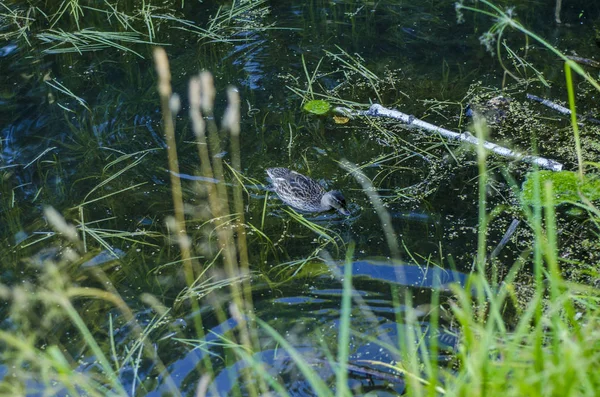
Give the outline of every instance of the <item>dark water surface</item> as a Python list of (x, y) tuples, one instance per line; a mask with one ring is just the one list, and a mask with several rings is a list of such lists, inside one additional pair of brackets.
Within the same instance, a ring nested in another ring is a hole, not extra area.
[[(217, 3), (190, 1), (156, 8), (156, 43), (163, 43), (171, 62), (174, 91), (181, 96), (183, 109), (176, 118), (179, 160), (190, 231), (198, 256), (210, 257), (203, 248), (216, 238), (200, 229), (203, 198), (198, 192), (199, 159), (187, 113), (187, 83), (200, 69), (213, 72), (217, 91), (216, 115), (219, 120), (225, 107), (225, 90), (230, 84), (238, 87), (242, 101), (242, 172), (246, 179), (246, 221), (261, 231), (249, 234), (249, 256), (256, 275), (253, 294), (256, 314), (287, 338), (332, 385), (335, 373), (319, 351), (323, 346), (336, 351), (342, 286), (330, 272), (344, 260), (348, 243), (355, 242), (353, 269), (355, 293), (362, 299), (353, 305), (352, 328), (370, 338), (351, 337), (350, 364), (368, 359), (391, 363), (399, 358), (373, 341), (395, 342), (404, 334), (405, 296), (410, 296), (425, 336), (451, 349), (457, 341), (451, 330), (429, 335), (427, 306), (435, 288), (444, 303), (449, 283), (465, 284), (477, 247), (477, 168), (473, 154), (444, 146), (440, 139), (398, 129), (389, 136), (364, 120), (336, 125), (330, 117), (317, 118), (302, 111), (302, 98), (293, 91), (307, 89), (307, 75), (319, 68), (312, 88), (316, 95), (332, 92), (363, 107), (376, 102), (457, 131), (467, 127), (461, 112), (476, 93), (502, 89), (504, 73), (496, 57), (487, 52), (478, 39), (494, 22), (468, 12), (458, 25), (453, 2), (268, 1), (232, 21), (222, 34), (235, 42), (211, 42), (181, 28), (189, 25), (169, 21), (167, 13), (202, 27), (217, 10)], [(186, 339), (194, 337), (191, 307), (175, 303), (184, 284), (178, 248), (167, 236), (165, 218), (174, 213), (151, 44), (122, 44), (140, 55), (113, 48), (89, 52), (56, 54), (37, 35), (50, 27), (39, 14), (26, 40), (13, 37), (0, 43), (0, 201), (1, 283), (8, 285), (39, 285), (44, 261), (60, 259), (65, 242), (56, 236), (45, 238), (52, 229), (43, 219), (42, 206), (52, 205), (74, 224), (82, 219), (77, 207), (85, 202), (83, 216), (98, 238), (88, 235), (84, 257), (63, 269), (68, 279), (80, 286), (103, 286), (100, 269), (125, 300), (143, 326), (154, 322), (156, 314), (139, 301), (143, 293), (153, 294), (173, 311), (153, 334), (156, 350), (184, 395), (195, 392), (202, 358), (209, 353), (217, 374), (213, 393), (230, 393), (244, 364), (220, 357), (223, 348), (200, 349)], [(337, 234), (335, 245), (292, 219), (272, 193), (266, 196), (266, 167), (288, 167), (310, 176), (328, 188), (343, 191), (353, 215), (306, 215), (307, 219)], [(584, 57), (598, 57), (593, 21), (598, 22), (599, 6), (587, 2), (565, 1), (561, 25), (554, 24), (554, 4), (517, 5), (518, 20), (563, 51), (573, 51)], [(402, 256), (393, 262), (379, 217), (359, 183), (337, 163), (344, 158), (359, 166), (374, 183), (389, 212)], [(132, 343), (129, 330), (117, 311), (97, 302), (82, 306), (89, 325), (104, 346), (111, 331), (120, 352)], [(265, 337), (264, 350), (254, 357), (269, 366), (294, 395), (311, 395), (310, 387), (298, 374), (289, 354)], [(157, 395), (168, 390), (162, 375), (150, 361), (143, 361), (137, 369), (128, 361), (119, 374), (129, 393)], [(530, 92), (563, 99), (563, 66), (537, 44), (529, 49), (528, 59), (553, 83), (552, 89), (531, 81)], [(80, 351), (81, 343), (68, 326), (54, 326), (54, 340), (87, 371), (94, 371), (94, 356)], [(363, 373), (357, 363), (350, 384), (357, 391), (403, 392), (403, 383)], [(217, 294), (200, 302), (208, 342), (213, 342), (236, 321), (218, 317), (211, 308), (220, 302)], [(123, 31), (118, 21), (87, 9), (79, 24), (101, 31)], [(380, 79), (374, 83), (349, 67), (356, 60)], [(507, 33), (506, 42), (523, 56), (524, 37)], [(324, 272), (322, 276), (299, 275), (289, 278), (303, 263)], [(500, 217), (497, 235), (490, 235), (490, 245), (497, 244), (512, 217)], [(52, 29), (76, 30), (73, 18), (65, 15)], [(120, 2), (123, 11), (134, 15), (141, 2)], [(510, 243), (503, 254), (509, 266), (518, 249)], [(6, 1), (10, 10), (26, 10), (27, 1)], [(510, 201), (503, 194), (490, 197), (490, 206)], [(9, 329), (13, 323), (6, 304), (2, 326)], [(149, 41), (144, 23), (136, 21), (142, 39)], [(228, 162), (228, 138), (224, 136), (222, 157)], [(109, 330), (109, 314), (119, 327)], [(441, 161), (456, 155), (460, 164)], [(328, 256), (329, 266), (314, 258)], [(228, 10), (231, 2), (216, 2)], [(116, 233), (130, 232), (125, 240)], [(569, 164), (573, 158), (559, 158)]]

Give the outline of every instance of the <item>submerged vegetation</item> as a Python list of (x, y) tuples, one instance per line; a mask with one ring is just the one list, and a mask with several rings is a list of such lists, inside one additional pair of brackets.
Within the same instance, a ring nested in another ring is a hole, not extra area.
[[(196, 35), (198, 40), (206, 42), (232, 43), (247, 40), (235, 36), (246, 31), (259, 32), (270, 27), (257, 22), (261, 16), (268, 14), (267, 0), (236, 0), (229, 6), (219, 6), (202, 27), (192, 21), (182, 18), (182, 13), (176, 5), (163, 4), (158, 6), (144, 0), (131, 2), (127, 4), (121, 2), (97, 1), (88, 3), (77, 0), (63, 0), (58, 9), (43, 1), (33, 1), (26, 4), (2, 4), (4, 11), (0, 16), (0, 38), (5, 40), (16, 39), (25, 41), (29, 46), (38, 47), (46, 54), (79, 53), (110, 48), (144, 57), (142, 53), (134, 49), (136, 44), (161, 44), (156, 39), (162, 35), (161, 31), (180, 30)], [(95, 24), (109, 26), (109, 30), (98, 30), (92, 27)]]
[[(8, 395), (274, 395), (549, 396), (594, 396), (600, 388), (600, 337), (598, 163), (600, 127), (592, 122), (598, 79), (527, 25), (527, 16), (546, 9), (541, 5), (506, 7), (483, 0), (420, 6), (381, 2), (374, 5), (354, 0), (298, 5), (242, 0), (202, 6), (188, 2), (156, 5), (148, 1), (64, 1), (55, 9), (40, 1), (2, 3), (0, 35), (8, 44), (0, 50), (0, 65), (12, 90), (3, 93), (0, 193), (3, 319), (1, 325), (0, 393)], [(302, 171), (328, 190), (343, 185), (350, 215), (299, 213), (275, 200), (264, 179), (264, 169), (279, 166)], [(365, 110), (374, 102), (401, 109), (429, 122), (477, 136), (479, 145), (468, 147), (390, 120), (331, 114), (332, 105)], [(490, 154), (483, 146), (484, 139), (563, 162), (568, 170), (552, 172)], [(529, 91), (567, 98), (568, 116), (562, 116), (527, 100)], [(483, 49), (494, 52), (464, 66), (466, 54)], [(380, 40), (378, 49), (359, 39)], [(492, 107), (502, 95), (502, 109)], [(440, 33), (451, 28), (456, 37)]]

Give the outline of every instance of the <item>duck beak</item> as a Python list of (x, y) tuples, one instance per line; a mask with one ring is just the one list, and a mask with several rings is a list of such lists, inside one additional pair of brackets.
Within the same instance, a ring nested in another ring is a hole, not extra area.
[(337, 210), (343, 215), (348, 216), (351, 214), (349, 210), (345, 208), (341, 207)]

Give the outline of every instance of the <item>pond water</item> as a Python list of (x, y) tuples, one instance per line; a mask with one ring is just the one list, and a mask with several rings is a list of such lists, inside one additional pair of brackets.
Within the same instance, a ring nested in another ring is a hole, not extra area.
[[(427, 325), (433, 293), (444, 307), (451, 282), (464, 287), (477, 251), (478, 201), (476, 154), (466, 148), (383, 121), (356, 119), (339, 125), (329, 116), (318, 117), (301, 110), (305, 100), (328, 95), (333, 104), (365, 109), (377, 102), (458, 132), (470, 127), (464, 112), (469, 103), (505, 92), (524, 104), (525, 91), (564, 102), (563, 66), (536, 43), (526, 51), (524, 36), (508, 31), (501, 55), (508, 69), (524, 80), (518, 83), (505, 73), (498, 59), (480, 43), (480, 37), (495, 21), (465, 10), (465, 23), (458, 23), (454, 2), (354, 1), (261, 1), (235, 5), (247, 7), (241, 14), (230, 14), (232, 3), (191, 1), (156, 6), (133, 0), (85, 5), (79, 21), (71, 8), (55, 19), (43, 17), (64, 6), (22, 1), (6, 1), (0, 34), (15, 31), (11, 12), (34, 20), (23, 36), (13, 35), (0, 44), (0, 132), (2, 284), (21, 287), (31, 295), (46, 287), (46, 263), (58, 263), (63, 282), (118, 291), (141, 326), (153, 325), (150, 338), (165, 368), (150, 359), (124, 361), (118, 375), (128, 394), (161, 395), (172, 390), (164, 369), (182, 394), (193, 394), (209, 359), (216, 374), (210, 391), (216, 395), (234, 394), (245, 363), (226, 354), (220, 337), (237, 322), (227, 314), (226, 285), (199, 300), (199, 313), (177, 299), (185, 284), (180, 253), (164, 220), (174, 212), (151, 43), (94, 40), (88, 31), (129, 33), (138, 40), (163, 45), (170, 59), (173, 89), (182, 99), (182, 111), (175, 117), (180, 173), (193, 252), (207, 266), (216, 255), (214, 228), (206, 228), (198, 147), (188, 118), (188, 80), (202, 69), (213, 72), (217, 92), (215, 116), (219, 123), (227, 104), (225, 90), (236, 85), (241, 98), (241, 157), (248, 242), (255, 314), (285, 337), (329, 383), (336, 377), (323, 350), (336, 351), (343, 286), (335, 274), (353, 243), (354, 296), (349, 367), (351, 388), (359, 393), (403, 393), (402, 378), (363, 360), (393, 363), (401, 358), (380, 343), (394, 344), (408, 334), (403, 321), (409, 304), (427, 344), (436, 339), (441, 366), (458, 341), (450, 320), (443, 320), (434, 334)], [(512, 7), (520, 22), (558, 48), (590, 59), (599, 54), (595, 40), (600, 5), (582, 1), (565, 1), (561, 26), (554, 23), (554, 4), (513, 4), (502, 0), (500, 7)], [(266, 168), (287, 167), (310, 176), (327, 189), (341, 189), (352, 214), (300, 215), (328, 232), (320, 234), (296, 219), (268, 188)], [(136, 348), (131, 324), (113, 306), (92, 300), (75, 303), (99, 344), (108, 350), (112, 339), (120, 359)], [(99, 371), (94, 353), (85, 348), (70, 323), (49, 320), (36, 340), (41, 345), (57, 345), (85, 372)], [(262, 348), (253, 358), (268, 365), (292, 395), (312, 395), (311, 386), (299, 375), (291, 356), (264, 334)], [(491, 139), (530, 152), (534, 147), (571, 167), (576, 161), (571, 152), (550, 152), (557, 139), (513, 134), (510, 122)], [(67, 241), (54, 234), (42, 211), (52, 205), (87, 238), (76, 259), (65, 260)], [(385, 226), (361, 184), (340, 163), (343, 159), (359, 166), (371, 180), (392, 222)], [(496, 160), (488, 207), (513, 206), (514, 198)], [(490, 250), (498, 244), (516, 215), (508, 210), (497, 218), (489, 234)], [(569, 121), (532, 104), (523, 105), (556, 128), (568, 128)], [(511, 240), (498, 258), (509, 267), (529, 241)], [(14, 308), (9, 301), (3, 307), (3, 328), (19, 330), (20, 319), (14, 317)], [(162, 318), (139, 298), (151, 294), (172, 311)], [(532, 64), (552, 85), (548, 87), (537, 81), (534, 69), (519, 66), (506, 47)], [(52, 39), (51, 34), (87, 30), (73, 45)], [(194, 340), (194, 316), (201, 316), (206, 335), (205, 346)], [(383, 230), (391, 225), (401, 253), (394, 258)], [(529, 166), (512, 163), (507, 171), (520, 183)], [(582, 92), (581, 113), (593, 111), (593, 97)], [(223, 161), (230, 162), (229, 136), (222, 133)], [(33, 380), (26, 384), (31, 395), (44, 386)]]

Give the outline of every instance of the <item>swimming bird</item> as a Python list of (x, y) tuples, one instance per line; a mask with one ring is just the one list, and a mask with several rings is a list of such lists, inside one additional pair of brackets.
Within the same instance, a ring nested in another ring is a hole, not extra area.
[(340, 191), (335, 190), (327, 192), (316, 182), (310, 178), (287, 168), (278, 167), (266, 169), (266, 171), (272, 182), (274, 190), (284, 203), (296, 209), (307, 212), (324, 212), (334, 209), (345, 215), (350, 215), (350, 211), (346, 208), (346, 202), (344, 197)]

